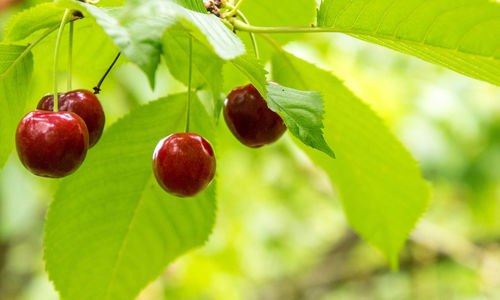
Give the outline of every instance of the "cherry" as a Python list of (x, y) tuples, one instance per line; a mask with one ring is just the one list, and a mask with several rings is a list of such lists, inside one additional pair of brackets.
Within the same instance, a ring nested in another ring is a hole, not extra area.
[(170, 193), (180, 197), (188, 197), (193, 196), (205, 189), (214, 177), (216, 166), (216, 162), (213, 150), (209, 142), (199, 135), (192, 133), (175, 133), (161, 140), (156, 147), (153, 156), (153, 167), (154, 173), (158, 182), (163, 189)]
[(88, 135), (88, 131), (84, 121), (76, 113), (68, 112), (32, 111), (23, 118), (18, 126), (16, 134), (16, 144), (19, 157), (24, 166), (29, 170), (36, 175), (46, 177), (57, 178), (66, 176), (74, 172), (81, 165), (85, 158), (87, 152), (89, 139)]
[(225, 100), (223, 113), (226, 122), (230, 130), (240, 142), (249, 147), (256, 148), (272, 143), (281, 137), (286, 130), (286, 126), (280, 116), (269, 109), (266, 102), (255, 87), (251, 84), (236, 88), (231, 91)]
[[(105, 117), (103, 109), (96, 95), (87, 90), (75, 90), (59, 95), (59, 111), (66, 111), (75, 113), (81, 117), (85, 121), (89, 134), (89, 148), (94, 146), (101, 137), (103, 130), (105, 121)], [(51, 111), (53, 110), (53, 95), (50, 94), (43, 97), (38, 104), (37, 109)]]

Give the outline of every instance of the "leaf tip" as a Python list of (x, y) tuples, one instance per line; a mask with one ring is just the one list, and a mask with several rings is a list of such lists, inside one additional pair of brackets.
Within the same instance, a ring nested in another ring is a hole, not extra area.
[(325, 153), (333, 159), (336, 159), (336, 155), (332, 149), (328, 147), (328, 151)]
[(330, 158), (335, 159), (336, 159), (336, 155), (335, 153), (326, 142), (326, 141), (323, 140), (324, 142), (322, 146), (320, 147), (313, 145), (309, 145), (309, 146), (322, 152), (329, 156)]

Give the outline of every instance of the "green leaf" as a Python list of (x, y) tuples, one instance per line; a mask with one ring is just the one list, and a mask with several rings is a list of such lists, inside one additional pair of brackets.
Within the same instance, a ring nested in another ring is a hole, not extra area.
[(322, 153), (306, 147), (302, 147), (315, 163), (325, 170), (338, 190), (344, 211), (351, 226), (367, 241), (382, 251), (390, 262), (393, 268), (397, 268), (397, 258), (405, 240), (428, 205), (430, 196), (429, 186), (422, 178), (417, 164), (410, 154), (389, 130), (384, 123), (371, 109), (344, 86), (341, 81), (330, 73), (284, 52), (273, 57), (273, 77), (277, 82), (300, 89), (315, 90), (321, 93), (325, 102), (324, 135), (328, 144), (335, 149), (337, 159), (334, 160)]
[(214, 49), (215, 53), (223, 59), (232, 59), (243, 54), (245, 50), (242, 42), (215, 16), (189, 10), (170, 1), (158, 0), (144, 1), (132, 1), (122, 9), (104, 9), (83, 3), (79, 4), (86, 8), (88, 12), (92, 14), (121, 51), (133, 62), (143, 69), (154, 86), (154, 75), (160, 60), (162, 38), (164, 31), (175, 24), (179, 24), (194, 37), (208, 46)]
[(335, 159), (335, 155), (324, 139), (322, 130), (323, 128), (323, 102), (319, 93), (310, 91), (301, 91), (274, 84), (268, 84), (266, 87), (268, 92), (267, 95), (267, 100), (269, 108), (279, 114), (283, 119), (288, 129), (296, 137), (305, 144), (321, 151)]
[[(222, 89), (222, 69), (224, 61), (219, 57), (208, 47), (204, 44), (198, 41), (193, 39), (192, 68), (192, 88), (199, 90), (208, 88), (212, 91), (213, 103), (213, 110), (214, 118), (217, 120), (223, 104), (223, 97), (221, 97)], [(189, 40), (191, 36), (183, 31), (172, 27), (165, 32), (162, 45), (163, 55), (170, 72), (175, 78), (186, 85), (188, 85), (189, 57)]]
[(10, 42), (24, 39), (39, 30), (54, 26), (60, 22), (64, 13), (64, 8), (57, 6), (55, 2), (49, 2), (45, 3), (42, 3), (20, 12), (10, 18), (5, 28), (4, 35), (4, 42)]
[[(46, 268), (62, 299), (83, 300), (119, 300), (134, 299), (145, 286), (163, 272), (168, 263), (183, 253), (205, 242), (213, 227), (215, 215), (215, 183), (195, 198), (179, 198), (168, 194), (159, 187), (152, 172), (152, 154), (158, 141), (169, 134), (182, 131), (186, 116), (186, 94), (180, 94), (156, 101), (137, 109), (113, 125), (106, 131), (98, 145), (90, 151), (84, 165), (73, 175), (62, 181), (48, 212), (44, 239)], [(199, 102), (195, 100), (193, 104), (191, 128), (213, 142), (214, 125)]]
[(328, 27), (335, 31), (344, 32), (363, 40), (382, 45), (400, 52), (412, 55), (432, 63), (438, 64), (473, 78), (489, 82), (496, 85), (500, 85), (500, 21), (500, 3), (488, 0), (435, 0), (431, 1), (415, 0), (400, 1), (386, 0), (323, 0), (318, 13), (318, 27)]
[(33, 58), (31, 52), (25, 52), (26, 47), (13, 45), (2, 45), (0, 47), (0, 110), (3, 115), (0, 119), (0, 167), (2, 167), (7, 159), (14, 145), (16, 125), (21, 119), (25, 106), (29, 89), (28, 88), (33, 70)]

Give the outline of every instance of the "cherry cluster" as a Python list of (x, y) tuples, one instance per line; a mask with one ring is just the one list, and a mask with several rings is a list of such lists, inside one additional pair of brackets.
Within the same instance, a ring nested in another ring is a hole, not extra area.
[[(96, 95), (87, 90), (75, 90), (65, 93), (58, 93), (58, 110), (54, 112), (54, 95), (44, 96), (39, 102), (36, 110), (29, 113), (19, 123), (16, 134), (16, 144), (19, 157), (24, 166), (35, 175), (53, 178), (60, 178), (71, 174), (77, 170), (83, 162), (89, 149), (95, 145), (102, 135), (105, 119), (103, 108)], [(153, 153), (153, 171), (160, 186), (169, 193), (181, 197), (191, 197), (204, 190), (215, 176), (216, 164), (214, 152), (209, 142), (198, 134), (186, 132), (172, 134), (159, 141)], [(266, 102), (254, 86), (250, 84), (232, 90), (225, 101), (223, 114), (228, 127), (237, 139), (246, 146), (256, 148), (272, 143), (282, 136), (287, 128), (279, 115), (269, 109)]]
[(24, 166), (35, 175), (53, 178), (59, 178), (71, 174), (78, 169), (85, 159), (88, 149), (95, 145), (102, 134), (105, 121), (105, 116), (101, 105), (97, 97), (91, 92), (87, 90), (75, 90), (67, 93), (58, 93), (58, 110), (54, 112), (54, 95), (44, 96), (39, 102), (36, 110), (29, 113), (19, 123), (16, 134), (16, 146), (19, 157)]
[[(71, 90), (73, 27), (74, 18), (83, 18), (82, 12), (66, 9), (60, 24), (56, 40), (54, 58), (54, 93), (45, 96), (38, 102), (37, 109), (24, 116), (17, 127), (16, 136), (16, 148), (21, 162), (33, 174), (44, 177), (59, 178), (72, 174), (82, 165), (89, 149), (96, 145), (102, 135), (105, 123), (105, 115), (101, 104), (96, 95), (100, 93), (101, 85), (121, 55), (120, 51), (95, 88), (93, 93), (87, 90)], [(191, 73), (190, 73), (188, 89), (186, 132), (169, 135), (158, 142), (153, 154), (153, 171), (160, 186), (167, 192), (180, 197), (191, 197), (203, 191), (214, 178), (216, 167), (216, 161), (213, 149), (209, 142), (198, 134), (189, 132), (191, 95)], [(268, 108), (267, 103), (252, 84), (233, 89), (229, 94), (224, 104), (223, 115), (229, 129), (240, 142), (249, 147), (256, 148), (272, 143), (282, 136), (287, 129), (280, 116)], [(56, 70), (61, 39), (65, 25), (70, 22), (69, 46), (68, 87), (71, 91), (58, 94)], [(220, 9), (226, 5), (225, 0), (203, 0), (205, 7), (211, 13), (220, 14)]]

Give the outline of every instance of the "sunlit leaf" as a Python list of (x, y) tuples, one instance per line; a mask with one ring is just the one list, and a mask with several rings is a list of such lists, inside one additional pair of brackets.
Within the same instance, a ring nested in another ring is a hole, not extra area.
[[(155, 101), (137, 109), (113, 125), (106, 131), (98, 145), (90, 151), (84, 164), (75, 174), (63, 180), (47, 215), (44, 238), (46, 267), (62, 299), (83, 300), (95, 299), (104, 300), (134, 299), (141, 289), (163, 272), (168, 263), (188, 250), (205, 243), (212, 228), (215, 216), (214, 181), (204, 193), (192, 198), (179, 198), (168, 194), (159, 187), (152, 172), (152, 154), (157, 142), (169, 134), (182, 131), (186, 118), (186, 93)], [(191, 128), (213, 143), (214, 126), (201, 104), (196, 100), (193, 106)]]
[(42, 29), (54, 26), (61, 22), (62, 17), (64, 13), (64, 8), (57, 6), (55, 2), (47, 2), (32, 7), (28, 9), (24, 10), (10, 18), (5, 28), (4, 35), (4, 42), (10, 42), (23, 39), (35, 32)]
[(369, 42), (376, 43), (401, 52), (415, 56), (432, 63), (439, 64), (450, 69), (468, 76), (495, 84), (500, 86), (500, 17), (500, 5), (499, 1), (481, 0), (435, 0), (431, 1), (417, 0), (398, 1), (388, 0), (323, 0), (318, 13), (318, 26), (331, 28), (337, 31), (345, 32), (355, 37)]

